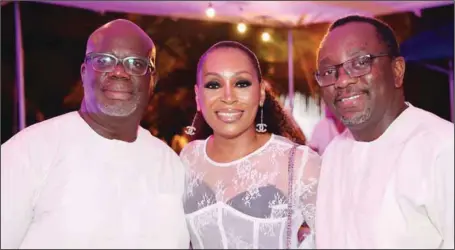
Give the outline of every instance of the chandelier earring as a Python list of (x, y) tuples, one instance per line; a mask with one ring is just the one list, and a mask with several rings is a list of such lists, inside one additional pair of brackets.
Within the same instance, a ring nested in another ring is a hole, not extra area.
[(185, 128), (185, 132), (186, 134), (191, 136), (195, 134), (196, 130), (195, 125), (194, 127), (196, 119), (198, 114), (198, 112), (196, 112), (193, 119), (192, 124), (190, 126), (186, 126)]
[(256, 131), (260, 133), (265, 133), (267, 130), (267, 125), (264, 123), (263, 118), (264, 117), (263, 114), (263, 107), (261, 104), (260, 119), (260, 123), (256, 124)]

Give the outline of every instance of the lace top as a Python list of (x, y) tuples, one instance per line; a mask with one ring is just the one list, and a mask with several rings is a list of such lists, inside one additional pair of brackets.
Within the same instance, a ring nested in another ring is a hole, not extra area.
[[(227, 163), (217, 163), (210, 159), (205, 152), (207, 140), (199, 140), (189, 143), (182, 151), (180, 156), (186, 168), (187, 174), (184, 201), (184, 207), (191, 238), (193, 248), (233, 248), (237, 249), (256, 248), (286, 248), (287, 201), (288, 191), (288, 168), (289, 152), (293, 145), (292, 141), (280, 136), (272, 135), (268, 142), (252, 153), (240, 159)], [(320, 167), (320, 160), (319, 155), (306, 146), (301, 145), (296, 150), (294, 160), (293, 208), (292, 227), (292, 248), (314, 248), (314, 236), (311, 235), (298, 247), (297, 233), (300, 226), (305, 220), (310, 228), (314, 228), (315, 200)]]

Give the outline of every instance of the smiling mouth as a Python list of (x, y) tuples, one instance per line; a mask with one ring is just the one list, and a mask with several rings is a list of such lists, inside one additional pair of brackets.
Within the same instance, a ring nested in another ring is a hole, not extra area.
[(117, 100), (127, 101), (133, 98), (133, 93), (132, 92), (124, 91), (119, 91), (106, 89), (102, 91), (106, 97), (110, 99)]
[(358, 95), (349, 96), (351, 97), (342, 98), (338, 101), (340, 102), (345, 102), (352, 101), (357, 99), (362, 95), (360, 94), (356, 94)]
[(243, 111), (239, 110), (228, 110), (226, 111), (216, 111), (215, 113), (220, 120), (226, 123), (232, 123), (237, 121), (242, 117), (243, 113)]
[(356, 93), (356, 94), (348, 96), (346, 95), (336, 98), (334, 102), (334, 105), (339, 109), (346, 110), (344, 111), (351, 110), (357, 110), (365, 105), (364, 101), (365, 103), (368, 94), (366, 93)]

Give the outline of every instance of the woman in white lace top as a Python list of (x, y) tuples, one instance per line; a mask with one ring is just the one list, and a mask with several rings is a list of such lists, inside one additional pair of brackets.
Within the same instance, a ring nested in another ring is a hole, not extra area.
[(268, 92), (264, 86), (258, 61), (254, 53), (240, 43), (229, 41), (223, 41), (212, 46), (201, 58), (198, 65), (196, 92), (197, 112), (192, 125), (187, 127), (187, 133), (193, 135), (194, 140), (183, 149), (180, 156), (187, 168), (187, 179), (184, 206), (193, 248), (255, 249), (262, 248), (314, 248), (314, 234), (309, 235), (301, 245), (297, 239), (297, 232), (304, 221), (312, 228), (314, 224), (316, 190), (318, 181), (320, 162), (319, 155), (306, 146), (298, 145), (294, 155), (294, 165), (292, 185), (292, 223), (289, 246), (287, 236), (287, 206), (289, 187), (288, 164), (291, 149), (295, 144), (305, 144), (304, 136), (292, 120), (285, 113), (279, 104)]

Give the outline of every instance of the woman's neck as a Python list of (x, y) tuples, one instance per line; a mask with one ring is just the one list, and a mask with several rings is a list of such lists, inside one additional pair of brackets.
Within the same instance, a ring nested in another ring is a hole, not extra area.
[(270, 138), (271, 134), (267, 133), (261, 134), (258, 133), (253, 129), (246, 131), (240, 135), (236, 137), (232, 138), (228, 138), (224, 136), (215, 133), (208, 139), (206, 151), (207, 155), (214, 161), (222, 163), (231, 162), (242, 158), (253, 152), (265, 144)]

